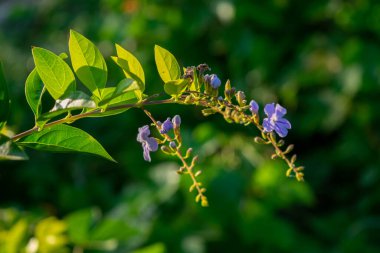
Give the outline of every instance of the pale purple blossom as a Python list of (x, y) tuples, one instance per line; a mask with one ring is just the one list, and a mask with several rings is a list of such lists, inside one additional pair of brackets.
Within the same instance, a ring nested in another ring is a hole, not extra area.
[(169, 132), (172, 128), (173, 130), (173, 124), (170, 118), (168, 118), (162, 123), (160, 131), (161, 134), (165, 134)]
[(138, 130), (137, 141), (141, 143), (143, 148), (143, 154), (144, 160), (148, 161), (149, 162), (151, 161), (150, 152), (154, 152), (157, 151), (158, 147), (158, 143), (156, 139), (152, 137), (149, 137), (150, 133), (149, 126), (147, 125), (144, 126), (139, 128)]
[(213, 89), (218, 89), (220, 87), (221, 83), (221, 81), (216, 74), (214, 74), (208, 75), (207, 73), (204, 77), (206, 83), (210, 84)]
[(291, 129), (291, 123), (286, 119), (282, 117), (287, 113), (285, 112), (287, 112), (285, 108), (278, 104), (275, 105), (275, 103), (270, 103), (272, 104), (267, 104), (264, 109), (264, 111), (267, 116), (268, 117), (263, 120), (263, 127), (265, 132), (272, 132), (273, 130), (281, 137), (285, 137), (288, 133), (288, 129)]
[(255, 100), (251, 100), (249, 104), (249, 109), (253, 114), (257, 114), (259, 109), (259, 105), (258, 104)]

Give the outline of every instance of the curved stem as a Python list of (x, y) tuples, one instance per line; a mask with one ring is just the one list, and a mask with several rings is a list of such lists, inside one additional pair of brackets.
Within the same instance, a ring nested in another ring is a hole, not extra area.
[[(166, 99), (162, 100), (158, 100), (152, 101), (144, 100), (141, 102), (136, 103), (132, 104), (127, 104), (115, 106), (112, 106), (103, 111), (100, 109), (96, 109), (92, 111), (71, 116), (51, 122), (46, 124), (44, 127), (48, 127), (60, 124), (67, 123), (71, 123), (80, 119), (84, 118), (89, 117), (96, 114), (108, 112), (123, 109), (132, 108), (136, 108), (148, 105), (166, 104), (175, 103), (177, 103), (173, 100), (169, 99)], [(21, 138), (29, 135), (39, 130), (39, 129), (38, 125), (34, 127), (21, 133), (17, 134), (10, 138), (13, 142)]]

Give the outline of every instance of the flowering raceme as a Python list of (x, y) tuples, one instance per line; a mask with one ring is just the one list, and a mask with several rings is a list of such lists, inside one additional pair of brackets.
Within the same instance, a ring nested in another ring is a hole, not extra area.
[[(25, 83), (25, 96), (35, 116), (35, 127), (17, 134), (5, 135), (10, 102), (7, 88), (0, 65), (0, 136), (3, 141), (0, 145), (0, 160), (25, 160), (28, 156), (22, 151), (25, 147), (40, 150), (87, 153), (101, 156), (111, 161), (115, 161), (101, 145), (85, 131), (68, 125), (78, 120), (90, 117), (102, 117), (121, 113), (131, 108), (141, 109), (149, 117), (158, 134), (157, 138), (151, 136), (149, 124), (138, 128), (137, 141), (142, 144), (144, 160), (151, 162), (150, 153), (157, 151), (159, 146), (164, 154), (177, 157), (181, 163), (178, 173), (189, 175), (192, 181), (189, 191), (197, 190), (196, 201), (203, 206), (208, 206), (207, 198), (204, 194), (206, 190), (198, 180), (202, 170), (194, 169), (199, 157), (193, 154), (192, 148), (185, 147), (181, 133), (181, 117), (177, 115), (162, 122), (156, 121), (146, 107), (166, 104), (179, 105), (191, 105), (201, 107), (204, 116), (219, 114), (229, 123), (234, 123), (246, 126), (254, 125), (260, 133), (253, 140), (260, 144), (272, 145), (275, 152), (271, 157), (282, 159), (288, 167), (287, 176), (293, 176), (299, 181), (303, 180), (303, 166), (295, 166), (297, 155), (287, 156), (293, 149), (293, 143), (284, 148), (285, 140), (276, 140), (274, 131), (281, 137), (285, 137), (291, 127), (290, 122), (284, 118), (287, 110), (279, 104), (271, 103), (265, 106), (264, 111), (267, 117), (261, 122), (259, 115), (259, 104), (254, 100), (248, 101), (244, 92), (233, 87), (229, 79), (225, 82), (224, 90), (220, 91), (222, 82), (216, 74), (204, 74), (212, 69), (205, 63), (195, 66), (181, 68), (176, 59), (169, 51), (157, 45), (154, 47), (155, 59), (158, 72), (163, 82), (163, 91), (170, 97), (162, 98), (163, 93), (151, 94), (145, 93), (145, 75), (140, 62), (134, 55), (116, 44), (116, 55), (111, 58), (126, 75), (115, 87), (105, 87), (107, 78), (107, 65), (100, 52), (92, 42), (74, 30), (70, 32), (69, 46), (72, 68), (59, 56), (45, 48), (33, 47), (32, 51), (35, 68), (29, 75)], [(99, 83), (88, 78), (88, 74), (81, 71), (82, 67), (99, 69)], [(48, 111), (41, 98), (44, 92), (43, 87), (47, 88), (45, 94), (56, 100), (52, 110)], [(76, 90), (76, 75), (86, 87)], [(57, 81), (50, 78), (51, 74), (56, 75)], [(47, 65), (45, 62), (55, 62), (59, 64)]]
[(267, 104), (264, 109), (264, 111), (267, 116), (268, 117), (263, 120), (263, 127), (265, 132), (272, 132), (273, 130), (281, 137), (285, 137), (288, 133), (288, 129), (291, 129), (291, 125), (289, 121), (283, 117), (286, 113), (287, 112), (285, 108), (278, 104), (270, 103), (272, 104)]

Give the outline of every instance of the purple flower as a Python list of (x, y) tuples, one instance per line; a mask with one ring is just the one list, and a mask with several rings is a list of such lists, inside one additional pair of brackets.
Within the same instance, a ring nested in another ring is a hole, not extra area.
[(219, 88), (221, 84), (221, 80), (216, 76), (218, 75), (212, 74), (210, 78), (210, 84), (214, 89), (218, 89)]
[(286, 113), (287, 112), (285, 108), (278, 104), (270, 103), (272, 104), (267, 104), (264, 109), (265, 113), (268, 117), (263, 120), (263, 127), (265, 132), (272, 132), (273, 130), (281, 137), (285, 137), (288, 133), (288, 129), (291, 129), (291, 125), (289, 121), (283, 117)]
[(173, 130), (173, 123), (172, 123), (170, 118), (168, 118), (162, 123), (160, 132), (161, 134), (165, 134), (169, 132), (172, 128)]
[(220, 87), (221, 83), (221, 81), (216, 74), (214, 74), (208, 75), (207, 73), (204, 77), (205, 82), (211, 85), (213, 89), (218, 89)]
[(172, 120), (173, 126), (175, 128), (179, 128), (181, 123), (181, 119), (179, 115), (175, 115)]
[(143, 150), (143, 154), (144, 160), (151, 162), (150, 152), (152, 152), (157, 151), (158, 147), (158, 144), (156, 139), (152, 137), (149, 137), (150, 133), (149, 126), (147, 125), (144, 126), (139, 128), (138, 130), (137, 141), (141, 143), (142, 143)]
[(249, 104), (249, 109), (253, 114), (257, 114), (259, 109), (259, 106), (255, 100), (251, 100)]

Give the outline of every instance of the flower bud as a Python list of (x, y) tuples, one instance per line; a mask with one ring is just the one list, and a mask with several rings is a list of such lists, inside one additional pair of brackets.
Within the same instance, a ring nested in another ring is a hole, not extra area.
[(236, 96), (236, 99), (239, 105), (241, 106), (245, 106), (246, 102), (245, 98), (246, 99), (245, 93), (242, 91), (238, 91), (235, 96)]
[(176, 143), (173, 141), (172, 140), (169, 144), (170, 148), (174, 149), (174, 151), (177, 147)]
[(210, 77), (210, 85), (211, 85), (213, 89), (217, 89), (219, 88), (221, 84), (221, 80), (218, 78), (216, 74), (212, 74)]
[(249, 104), (249, 109), (252, 113), (253, 114), (257, 114), (259, 109), (259, 106), (255, 100), (251, 100)]
[(179, 115), (175, 115), (172, 120), (173, 127), (176, 129), (180, 127), (181, 121), (181, 119)]
[(162, 123), (160, 132), (161, 134), (165, 134), (169, 132), (172, 128), (173, 130), (173, 124), (170, 119), (171, 118), (167, 118), (167, 120), (166, 120)]

